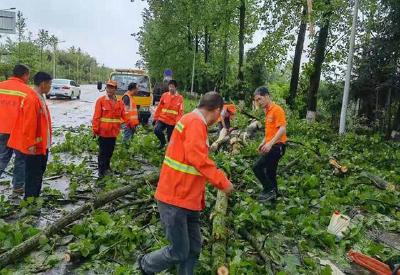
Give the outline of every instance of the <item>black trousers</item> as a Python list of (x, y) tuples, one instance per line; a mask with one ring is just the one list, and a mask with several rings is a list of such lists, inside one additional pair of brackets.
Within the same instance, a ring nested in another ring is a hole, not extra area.
[(108, 170), (110, 170), (110, 163), (113, 152), (115, 147), (116, 139), (115, 137), (99, 137), (98, 141), (99, 143), (98, 165), (98, 171), (99, 177), (103, 177)]
[(285, 152), (285, 144), (279, 143), (272, 146), (271, 150), (266, 154), (262, 155), (253, 166), (253, 171), (255, 175), (260, 182), (263, 186), (265, 192), (267, 193), (274, 190), (276, 193), (278, 189), (276, 177), (278, 164), (279, 161)]
[(154, 132), (160, 142), (160, 144), (164, 146), (166, 143), (166, 141), (164, 131), (166, 128), (167, 136), (167, 140), (169, 141), (172, 134), (173, 130), (175, 126), (173, 125), (169, 125), (163, 122), (159, 121), (157, 121), (155, 127)]
[(41, 191), (43, 176), (47, 166), (48, 154), (48, 150), (46, 155), (25, 155), (25, 193), (24, 198), (26, 199), (29, 197), (39, 197)]
[[(230, 129), (230, 118), (224, 118), (225, 125), (228, 130)], [(222, 122), (219, 122), (218, 125), (219, 130), (222, 130), (223, 126)]]

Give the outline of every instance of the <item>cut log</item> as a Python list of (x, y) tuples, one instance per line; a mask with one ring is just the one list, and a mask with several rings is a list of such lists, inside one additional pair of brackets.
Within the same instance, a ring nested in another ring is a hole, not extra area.
[(103, 206), (108, 203), (116, 199), (137, 190), (137, 185), (147, 181), (156, 182), (158, 178), (159, 174), (152, 174), (147, 177), (149, 178), (135, 181), (131, 184), (102, 194), (66, 215), (62, 218), (47, 227), (42, 231), (4, 253), (0, 255), (0, 269), (11, 263), (22, 259), (23, 256), (38, 247), (41, 239), (49, 238), (50, 237), (64, 228), (68, 225), (82, 217), (86, 213)]
[(334, 167), (338, 174), (344, 174), (348, 172), (348, 167), (339, 163), (339, 161), (334, 158), (330, 158), (329, 163), (330, 165)]
[(227, 131), (225, 128), (220, 131), (218, 139), (210, 146), (210, 151), (214, 152), (215, 151), (219, 150), (222, 146), (228, 142), (231, 146), (231, 150), (232, 154), (238, 154), (243, 145), (246, 144), (248, 139), (254, 138), (257, 132), (258, 131), (262, 130), (262, 125), (258, 120), (253, 120), (244, 132), (240, 130), (236, 129), (230, 130), (232, 131)]
[(246, 131), (243, 136), (243, 142), (246, 143), (248, 139), (252, 139), (256, 135), (257, 131), (263, 130), (261, 122), (260, 122), (256, 120), (251, 120), (253, 121), (247, 126)]
[(395, 191), (396, 187), (394, 184), (388, 182), (381, 178), (377, 176), (364, 171), (362, 172), (361, 172), (360, 176), (365, 177), (369, 179), (379, 188), (383, 190), (386, 190)]
[(224, 128), (219, 132), (219, 136), (218, 138), (210, 147), (210, 151), (213, 152), (217, 151), (221, 146), (229, 140), (229, 134), (227, 129), (225, 128)]
[(227, 267), (226, 266), (222, 266), (218, 268), (217, 273), (219, 275), (229, 275), (229, 271)]
[(227, 195), (223, 192), (219, 190), (217, 194), (216, 202), (212, 216), (213, 221), (212, 232), (213, 243), (212, 248), (212, 269), (214, 274), (218, 273), (220, 268), (226, 267), (226, 248), (227, 238), (229, 234), (226, 226), (228, 199)]
[(64, 255), (63, 258), (65, 262), (76, 262), (81, 260), (82, 258), (81, 254), (78, 252), (67, 251)]

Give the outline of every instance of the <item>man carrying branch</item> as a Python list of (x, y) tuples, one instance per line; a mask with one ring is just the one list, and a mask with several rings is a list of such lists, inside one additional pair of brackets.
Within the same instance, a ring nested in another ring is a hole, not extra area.
[(197, 109), (181, 118), (176, 125), (166, 152), (155, 196), (158, 202), (158, 207), (162, 224), (163, 224), (167, 239), (170, 241), (170, 245), (140, 257), (138, 261), (142, 274), (152, 274), (160, 272), (178, 264), (178, 274), (183, 275), (193, 274), (195, 265), (201, 251), (200, 212), (205, 206), (205, 183), (209, 182), (219, 189), (226, 193), (230, 193), (234, 188), (223, 172), (217, 168), (214, 162), (208, 157), (208, 146), (207, 127), (216, 123), (220, 115), (223, 105), (223, 98), (217, 92), (208, 92), (202, 98)]

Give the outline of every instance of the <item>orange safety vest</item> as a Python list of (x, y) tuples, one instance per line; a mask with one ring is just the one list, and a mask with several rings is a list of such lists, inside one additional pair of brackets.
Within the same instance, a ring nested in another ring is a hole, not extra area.
[(224, 104), (223, 106), (223, 110), (221, 111), (221, 115), (219, 117), (218, 122), (222, 121), (222, 115), (223, 111), (224, 113), (228, 112), (229, 113), (229, 117), (232, 118), (233, 118), (233, 117), (236, 113), (236, 108), (234, 104)]
[(162, 95), (154, 115), (154, 120), (159, 120), (169, 125), (175, 125), (179, 121), (183, 114), (183, 109), (184, 107), (183, 102), (183, 98), (180, 94), (171, 95), (170, 92), (167, 92)]
[[(139, 124), (139, 120), (137, 106), (133, 99), (134, 98), (127, 93), (125, 93), (124, 96), (128, 96), (128, 97), (130, 101), (130, 105), (127, 110), (125, 104), (125, 113), (126, 119), (124, 122), (130, 126), (132, 128), (138, 125)], [(122, 103), (123, 102), (122, 100), (123, 96), (121, 99)]]
[(0, 82), (0, 133), (5, 134), (10, 134), (14, 126), (18, 116), (19, 109), (25, 98), (27, 93), (34, 92), (33, 90), (20, 79), (16, 77), (10, 77), (8, 80)]
[[(44, 99), (40, 99), (38, 94), (33, 90), (27, 94), (23, 104), (20, 109), (18, 117), (16, 121), (15, 126), (11, 132), (9, 140), (7, 145), (11, 148), (15, 149), (25, 154), (34, 155), (46, 155), (51, 143), (52, 133), (52, 129), (50, 112)], [(34, 146), (34, 150), (33, 152), (28, 149)]]
[(122, 122), (126, 121), (125, 110), (124, 105), (120, 100), (114, 101), (110, 99), (105, 95), (96, 100), (95, 111), (93, 116), (92, 125), (92, 129), (94, 134), (102, 137), (117, 137), (120, 131), (121, 125)]
[(215, 163), (208, 157), (208, 145), (207, 128), (203, 115), (197, 110), (183, 116), (181, 120), (176, 124), (169, 143), (161, 170), (158, 184), (155, 195), (156, 199), (162, 202), (190, 210), (199, 211), (205, 208), (205, 185), (208, 181), (220, 190), (226, 189), (230, 183), (224, 173), (216, 167)]

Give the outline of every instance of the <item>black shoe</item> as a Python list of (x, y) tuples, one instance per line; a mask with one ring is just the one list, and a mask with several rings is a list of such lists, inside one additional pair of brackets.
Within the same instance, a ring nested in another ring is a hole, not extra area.
[(275, 191), (274, 190), (267, 192), (263, 191), (260, 193), (258, 198), (259, 202), (263, 203), (270, 202), (275, 202), (277, 196)]
[(137, 263), (138, 261), (138, 265), (139, 271), (140, 271), (142, 275), (154, 275), (154, 273), (149, 273), (145, 272), (145, 271), (142, 266), (142, 259), (144, 256), (145, 255), (140, 255), (138, 258)]

